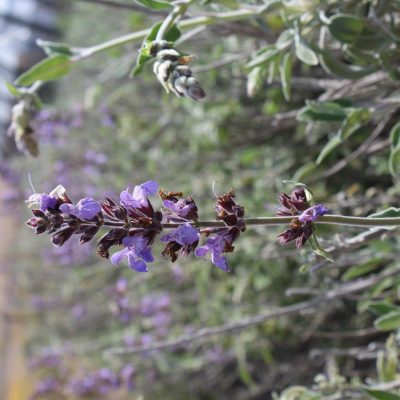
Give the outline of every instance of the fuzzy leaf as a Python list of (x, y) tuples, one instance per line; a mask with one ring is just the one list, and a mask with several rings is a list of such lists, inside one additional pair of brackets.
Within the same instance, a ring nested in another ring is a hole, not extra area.
[(400, 396), (397, 395), (393, 393), (385, 391), (368, 389), (365, 389), (365, 391), (372, 399), (383, 400), (400, 400)]
[(378, 329), (382, 330), (383, 331), (388, 331), (397, 330), (400, 326), (400, 311), (394, 311), (386, 314), (385, 314), (374, 321), (374, 326)]
[(347, 111), (339, 104), (336, 102), (316, 102), (308, 101), (305, 107), (302, 108), (297, 115), (297, 119), (300, 121), (341, 121), (345, 119), (347, 115)]
[(22, 94), (22, 92), (17, 88), (15, 86), (8, 82), (5, 82), (5, 85), (7, 89), (12, 96), (17, 98), (21, 96)]
[(331, 262), (334, 262), (329, 253), (324, 250), (319, 243), (317, 237), (315, 233), (313, 233), (311, 237), (308, 240), (314, 252), (320, 256)]
[(295, 33), (295, 47), (296, 55), (298, 59), (306, 64), (311, 65), (318, 65), (319, 61), (318, 60), (317, 54), (313, 51), (305, 40), (301, 37), (299, 33)]
[[(147, 36), (144, 38), (141, 51), (140, 51), (136, 61), (136, 66), (130, 71), (129, 77), (132, 78), (138, 75), (142, 72), (144, 65), (148, 62), (154, 58), (145, 51), (149, 48), (149, 44), (156, 39), (157, 34), (163, 22), (157, 22), (151, 29)], [(165, 35), (164, 39), (170, 42), (175, 42), (181, 36), (181, 32), (179, 28), (174, 24), (170, 29)]]
[(379, 212), (378, 212), (368, 215), (368, 218), (387, 218), (400, 217), (400, 208), (391, 207)]
[(286, 53), (283, 57), (283, 59), (280, 68), (280, 72), (282, 88), (285, 100), (289, 102), (291, 95), (291, 88), (292, 68), (293, 62), (292, 57), (290, 53)]
[(343, 123), (338, 134), (342, 140), (346, 140), (348, 138), (358, 129), (367, 122), (369, 121), (371, 114), (369, 110), (361, 108), (351, 110)]
[(173, 6), (172, 5), (172, 4), (168, 2), (159, 0), (135, 0), (135, 2), (145, 7), (155, 10), (161, 10), (166, 9)]
[(72, 48), (68, 45), (67, 44), (50, 41), (46, 41), (41, 39), (37, 39), (36, 44), (43, 49), (48, 56), (54, 55), (55, 54), (68, 56), (72, 56), (77, 54), (79, 52)]
[(334, 38), (343, 43), (349, 44), (355, 42), (362, 31), (364, 27), (363, 20), (354, 15), (348, 14), (337, 14), (331, 18), (328, 27), (331, 34)]
[(325, 51), (320, 55), (320, 59), (322, 67), (329, 73), (333, 75), (337, 76), (341, 78), (354, 80), (359, 79), (368, 75), (374, 72), (378, 69), (378, 66), (374, 65), (365, 66), (365, 67), (355, 65), (351, 65), (347, 64), (340, 60), (336, 57), (332, 56), (329, 52)]
[(342, 143), (342, 141), (339, 135), (335, 135), (328, 141), (319, 154), (316, 163), (318, 165), (335, 149)]
[(72, 63), (69, 57), (64, 55), (55, 55), (41, 61), (20, 76), (15, 82), (16, 85), (24, 86), (28, 86), (32, 84), (37, 81), (48, 81), (57, 79), (62, 77), (66, 75), (71, 71)]

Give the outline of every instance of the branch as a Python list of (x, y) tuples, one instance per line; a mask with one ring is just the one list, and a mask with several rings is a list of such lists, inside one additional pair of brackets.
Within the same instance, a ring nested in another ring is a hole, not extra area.
[(175, 339), (157, 342), (147, 346), (123, 347), (117, 347), (108, 349), (104, 351), (105, 356), (121, 356), (127, 354), (132, 354), (174, 348), (196, 341), (202, 340), (211, 336), (219, 335), (244, 329), (248, 327), (262, 323), (268, 320), (280, 317), (286, 315), (297, 314), (303, 311), (326, 307), (326, 302), (330, 302), (335, 299), (344, 297), (351, 293), (359, 292), (375, 285), (384, 279), (399, 273), (399, 268), (394, 268), (373, 276), (343, 285), (328, 291), (322, 296), (316, 297), (311, 300), (280, 308), (262, 313), (220, 326), (202, 329), (190, 335), (183, 335)]

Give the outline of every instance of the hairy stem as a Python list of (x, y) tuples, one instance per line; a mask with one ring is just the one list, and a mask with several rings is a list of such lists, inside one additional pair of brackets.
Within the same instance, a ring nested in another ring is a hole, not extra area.
[[(368, 228), (379, 227), (400, 227), (400, 217), (388, 218), (378, 218), (356, 217), (337, 215), (323, 215), (314, 223), (322, 225), (334, 225), (358, 227)], [(247, 226), (267, 226), (282, 225), (290, 223), (294, 217), (275, 217), (253, 218), (244, 219)], [(224, 222), (212, 220), (204, 220), (193, 223), (193, 225), (202, 228), (220, 228), (226, 226)], [(105, 221), (104, 226), (123, 226), (127, 224), (124, 222)], [(180, 223), (163, 223), (163, 229), (173, 229), (179, 227)]]
[[(184, 29), (195, 28), (195, 27), (214, 24), (220, 22), (236, 21), (250, 17), (259, 15), (263, 10), (259, 8), (253, 8), (251, 9), (243, 9), (220, 13), (212, 14), (205, 16), (195, 17), (181, 21), (177, 24), (179, 28)], [(80, 61), (93, 55), (129, 43), (144, 39), (150, 31), (148, 28), (144, 30), (138, 31), (119, 37), (91, 47), (81, 49), (80, 54), (71, 59), (74, 62)]]

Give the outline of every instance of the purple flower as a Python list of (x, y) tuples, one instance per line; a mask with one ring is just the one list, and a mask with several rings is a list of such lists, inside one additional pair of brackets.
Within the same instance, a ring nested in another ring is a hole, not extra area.
[(101, 210), (100, 202), (88, 197), (85, 197), (78, 202), (77, 205), (69, 204), (65, 203), (60, 206), (60, 211), (67, 214), (73, 215), (81, 219), (90, 220), (94, 218)]
[(165, 235), (159, 239), (164, 242), (169, 242), (173, 241), (181, 245), (181, 246), (190, 245), (199, 240), (199, 230), (191, 226), (189, 222), (181, 225), (170, 233)]
[(308, 208), (298, 217), (301, 223), (304, 224), (308, 223), (315, 222), (319, 216), (322, 216), (328, 213), (328, 209), (323, 205), (322, 204), (318, 204)]
[(50, 209), (54, 209), (57, 203), (57, 197), (49, 195), (48, 195), (44, 193), (42, 194), (34, 194), (29, 197), (27, 201), (29, 203), (32, 205), (37, 205), (42, 212), (44, 212)]
[(173, 263), (178, 259), (178, 251), (180, 251), (182, 255), (186, 256), (195, 249), (198, 243), (200, 234), (198, 229), (191, 226), (189, 222), (181, 225), (170, 233), (163, 236), (160, 240), (168, 243), (162, 253), (164, 257), (169, 257)]
[(205, 256), (208, 252), (211, 252), (211, 260), (214, 265), (226, 272), (230, 271), (227, 262), (226, 257), (220, 255), (225, 251), (227, 243), (226, 236), (226, 231), (220, 233), (215, 236), (209, 237), (206, 242), (203, 246), (199, 247), (195, 250), (195, 254), (197, 257), (201, 257)]
[(197, 208), (194, 202), (188, 202), (187, 199), (180, 199), (175, 202), (171, 200), (165, 200), (163, 201), (163, 205), (174, 213), (174, 215), (183, 218), (187, 218), (189, 214), (195, 212), (193, 211), (197, 211)]
[(148, 206), (148, 201), (147, 197), (156, 193), (158, 189), (158, 183), (154, 181), (148, 181), (140, 185), (135, 186), (132, 194), (130, 194), (128, 190), (121, 192), (120, 197), (120, 202), (124, 207), (131, 208), (139, 208), (143, 206)]
[(153, 262), (154, 258), (151, 252), (151, 249), (147, 242), (143, 237), (139, 236), (127, 236), (122, 241), (125, 248), (122, 250), (114, 254), (111, 258), (111, 262), (115, 265), (120, 263), (123, 258), (127, 257), (129, 266), (134, 270), (140, 272), (148, 272), (146, 262)]

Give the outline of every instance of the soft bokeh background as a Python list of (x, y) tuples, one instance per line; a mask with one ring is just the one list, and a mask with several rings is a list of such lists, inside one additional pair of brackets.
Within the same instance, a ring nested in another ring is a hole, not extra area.
[[(42, 152), (37, 160), (14, 154), (2, 159), (0, 271), (1, 353), (1, 398), (16, 400), (28, 398), (33, 392), (49, 391), (48, 398), (171, 399), (267, 399), (291, 385), (313, 385), (315, 376), (329, 388), (347, 381), (376, 377), (375, 357), (357, 359), (372, 340), (380, 350), (388, 335), (372, 328), (373, 315), (362, 302), (369, 299), (397, 301), (398, 278), (390, 277), (367, 293), (333, 300), (321, 309), (268, 321), (194, 341), (186, 340), (172, 346), (168, 342), (211, 327), (222, 326), (323, 292), (365, 273), (380, 271), (397, 263), (399, 241), (388, 232), (385, 241), (372, 237), (366, 245), (345, 246), (346, 240), (360, 232), (351, 228), (319, 229), (322, 245), (335, 250), (336, 264), (325, 264), (307, 248), (298, 252), (290, 246), (282, 250), (276, 242), (279, 227), (250, 229), (238, 241), (235, 253), (229, 256), (232, 272), (227, 275), (207, 262), (189, 257), (172, 264), (158, 257), (147, 274), (135, 273), (123, 265), (118, 268), (95, 256), (94, 246), (71, 240), (62, 248), (52, 247), (47, 236), (37, 237), (22, 224), (30, 215), (23, 202), (32, 192), (28, 177), (29, 173), (37, 193), (49, 191), (61, 183), (72, 199), (109, 196), (118, 200), (120, 190), (153, 178), (165, 189), (194, 195), (203, 219), (213, 218), (212, 182), (219, 194), (233, 187), (248, 216), (272, 215), (277, 207), (277, 192), (291, 189), (283, 180), (301, 180), (310, 185), (317, 198), (336, 213), (363, 215), (398, 204), (399, 191), (387, 168), (388, 135), (376, 142), (375, 148), (337, 172), (325, 173), (369, 137), (369, 130), (360, 131), (322, 166), (313, 164), (329, 135), (339, 127), (333, 123), (297, 123), (295, 111), (304, 106), (304, 98), (316, 99), (339, 83), (319, 68), (295, 65), (292, 100), (285, 102), (279, 82), (265, 83), (253, 98), (247, 95), (245, 61), (251, 52), (282, 29), (282, 20), (271, 20), (269, 30), (253, 21), (227, 24), (203, 30), (180, 46), (197, 57), (192, 67), (209, 96), (199, 103), (167, 95), (156, 82), (150, 67), (136, 80), (127, 79), (140, 44), (125, 46), (81, 63), (66, 77), (41, 93), (46, 105), (35, 118), (35, 130)], [(59, 11), (58, 27), (64, 42), (86, 47), (134, 30), (144, 29), (160, 18), (157, 14), (73, 1)], [(365, 106), (378, 89), (375, 82), (354, 100)], [(161, 350), (140, 352), (140, 347), (160, 343)], [(396, 93), (397, 86), (383, 80), (387, 93)], [(127, 354), (109, 355), (109, 349), (125, 348)], [(353, 266), (362, 266), (353, 276), (342, 277)], [(315, 268), (315, 273), (300, 273), (301, 266)], [(351, 98), (351, 82), (341, 90)], [(341, 348), (358, 350), (339, 353)]]

